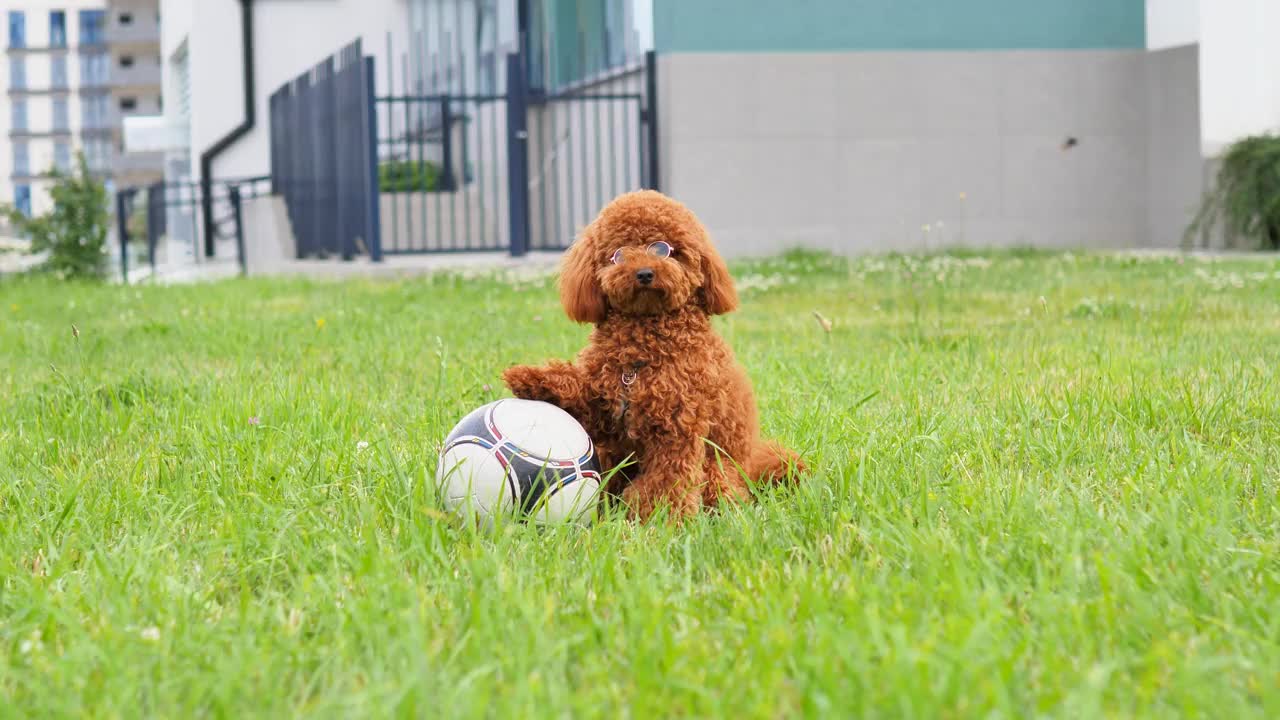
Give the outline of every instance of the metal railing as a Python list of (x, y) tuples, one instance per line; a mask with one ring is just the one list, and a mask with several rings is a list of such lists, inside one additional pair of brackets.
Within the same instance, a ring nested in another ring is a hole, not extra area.
[[(550, 93), (532, 86), (527, 58), (517, 54), (505, 56), (493, 73), (470, 67), (467, 57), (412, 48), (398, 55), (390, 35), (387, 40), (384, 94), (377, 98), (377, 151), (383, 252), (389, 254), (506, 251), (518, 256), (532, 250), (562, 251), (605, 202), (624, 191), (657, 186), (656, 69), (652, 53), (641, 64), (615, 68)], [(467, 83), (483, 77), (499, 89), (472, 93)]]
[[(203, 214), (205, 205), (205, 185), (195, 181), (161, 182), (143, 188), (129, 188), (116, 193), (116, 233), (119, 246), (119, 259), (122, 277), (128, 284), (130, 273), (130, 249), (136, 241), (145, 243), (145, 262), (150, 268), (153, 277), (157, 275), (162, 247), (187, 246), (193, 262), (204, 262)], [(272, 177), (260, 176), (217, 181), (208, 185), (214, 221), (214, 247), (222, 249), (222, 257), (232, 256), (242, 274), (247, 274), (247, 257), (245, 245), (245, 227), (242, 204), (244, 200), (271, 194)]]

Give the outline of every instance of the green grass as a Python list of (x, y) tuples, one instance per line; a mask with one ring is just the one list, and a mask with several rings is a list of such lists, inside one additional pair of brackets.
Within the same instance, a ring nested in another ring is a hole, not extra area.
[[(442, 513), (431, 488), (436, 444), (465, 411), (502, 394), (497, 376), (506, 365), (572, 355), (586, 335), (563, 318), (549, 280), (442, 277), (396, 282), (237, 281), (198, 287), (93, 287), (13, 280), (0, 284), (0, 717), (190, 716), (709, 717), (1144, 717), (1157, 716), (1280, 717), (1280, 262), (1016, 253), (841, 261), (806, 254), (736, 267), (745, 306), (718, 324), (755, 380), (765, 431), (808, 453), (817, 471), (795, 492), (769, 492), (758, 504), (675, 528), (612, 521), (584, 529), (508, 525), (493, 535), (464, 530)], [(812, 312), (835, 322), (827, 335)]]

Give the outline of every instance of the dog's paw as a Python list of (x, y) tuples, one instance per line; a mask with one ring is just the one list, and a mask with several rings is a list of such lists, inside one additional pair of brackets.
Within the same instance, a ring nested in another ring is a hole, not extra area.
[(697, 514), (700, 508), (700, 496), (693, 492), (678, 493), (673, 496), (652, 490), (641, 485), (633, 483), (622, 492), (622, 500), (627, 508), (628, 518), (645, 523), (661, 510), (665, 510), (669, 521), (678, 523), (689, 517)]
[(513, 366), (504, 371), (502, 376), (504, 383), (516, 397), (531, 400), (547, 400), (549, 395), (543, 383), (542, 374), (538, 368), (527, 366)]

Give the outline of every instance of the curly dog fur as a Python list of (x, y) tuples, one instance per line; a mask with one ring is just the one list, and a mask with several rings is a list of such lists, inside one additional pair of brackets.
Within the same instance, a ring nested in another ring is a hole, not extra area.
[[(643, 520), (663, 505), (678, 519), (728, 501), (748, 500), (750, 483), (782, 482), (804, 470), (796, 453), (760, 438), (751, 383), (726, 343), (713, 331), (710, 316), (732, 312), (739, 302), (731, 276), (699, 220), (683, 204), (651, 190), (624, 194), (606, 206), (565, 255), (560, 281), (561, 302), (570, 320), (596, 325), (589, 342), (573, 363), (555, 361), (543, 367), (515, 366), (504, 372), (504, 380), (515, 396), (554, 403), (576, 417), (595, 441), (604, 468), (633, 460), (614, 475), (606, 491), (613, 497), (621, 497), (632, 517)], [(661, 240), (675, 249), (668, 258), (649, 253), (646, 249)]]

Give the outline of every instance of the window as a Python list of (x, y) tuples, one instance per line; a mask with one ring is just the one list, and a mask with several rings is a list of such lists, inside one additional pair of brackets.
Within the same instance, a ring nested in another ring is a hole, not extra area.
[(55, 142), (55, 153), (54, 157), (55, 167), (59, 172), (66, 173), (71, 172), (71, 148), (70, 143), (64, 141)]
[(137, 107), (137, 102), (136, 98), (130, 97), (125, 97), (120, 100), (120, 109), (127, 112), (135, 110)]
[(26, 70), (25, 59), (21, 57), (12, 57), (10, 60), (10, 89), (25, 89), (27, 85), (26, 80)]
[(13, 145), (13, 174), (17, 177), (30, 177), (30, 160), (29, 147), (26, 142), (15, 142)]
[(82, 126), (90, 129), (101, 129), (109, 127), (108, 111), (109, 113), (108, 97), (104, 95), (95, 95), (93, 96), (82, 97), (81, 103), (82, 113)]
[(135, 59), (131, 56), (122, 56), (119, 61), (121, 68), (131, 68), (135, 63)]
[(16, 185), (14, 193), (14, 204), (17, 209), (25, 215), (29, 216), (32, 214), (31, 203), (31, 189), (29, 185)]
[(11, 104), (11, 129), (17, 131), (24, 131), (28, 129), (28, 112), (27, 101), (24, 99), (14, 99)]
[(84, 147), (85, 160), (92, 172), (105, 172), (109, 170), (113, 157), (112, 147), (110, 141), (102, 139), (85, 140)]
[(55, 98), (53, 101), (53, 129), (56, 131), (65, 131), (69, 129), (69, 111), (68, 100), (65, 98)]
[(55, 89), (61, 89), (68, 87), (68, 79), (67, 60), (66, 56), (60, 55), (51, 58), (51, 87)]
[(64, 11), (60, 10), (50, 11), (50, 47), (59, 48), (65, 48), (67, 45), (66, 22), (66, 15)]
[(126, 12), (122, 12), (119, 17), (119, 21), (121, 25), (132, 25), (134, 18), (132, 13)]
[(10, 11), (8, 15), (9, 23), (9, 47), (14, 48), (26, 48), (25, 35), (25, 14), (21, 11)]
[(79, 42), (80, 46), (105, 45), (105, 12), (100, 10), (82, 10), (79, 14), (79, 21), (80, 27)]
[(108, 82), (109, 59), (107, 55), (99, 53), (81, 54), (80, 59), (81, 86), (97, 87), (106, 86)]

